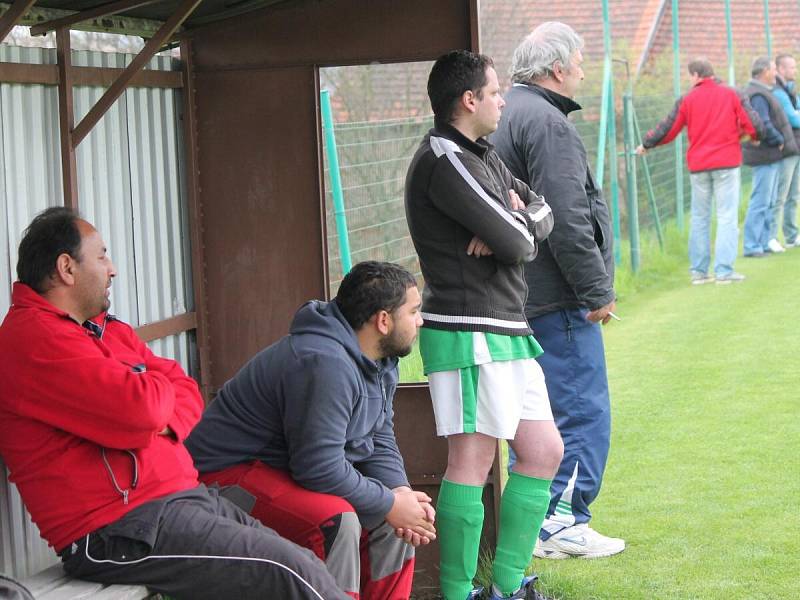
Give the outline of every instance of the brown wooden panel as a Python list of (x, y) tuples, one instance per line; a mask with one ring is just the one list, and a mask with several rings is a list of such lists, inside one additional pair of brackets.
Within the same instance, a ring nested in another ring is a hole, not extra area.
[(188, 211), (192, 266), (192, 276), (195, 310), (197, 317), (197, 328), (195, 332), (199, 366), (199, 381), (201, 392), (206, 403), (212, 399), (210, 348), (208, 333), (208, 314), (207, 307), (205, 254), (203, 244), (203, 235), (202, 212), (199, 195), (199, 177), (197, 157), (196, 98), (192, 44), (187, 40), (181, 43), (181, 54), (183, 61), (183, 115), (184, 155), (186, 194), (186, 202)]
[(196, 45), (196, 67), (311, 65), (365, 64), (373, 61), (390, 62), (432, 59), (453, 48), (471, 48), (478, 38), (472, 34), (476, 0), (370, 0), (327, 0), (279, 5), (187, 33), (203, 43)]
[(195, 312), (188, 312), (155, 322), (143, 325), (136, 328), (136, 332), (139, 338), (145, 343), (151, 341), (192, 330), (197, 327), (197, 316)]
[[(59, 81), (58, 65), (0, 62), (0, 82), (34, 84), (57, 85)], [(121, 74), (124, 69), (99, 67), (79, 67), (71, 66), (73, 86), (109, 86)], [(179, 88), (183, 86), (181, 71), (174, 71), (142, 70), (131, 79), (130, 87)]]
[(405, 385), (399, 387), (394, 400), (395, 420), (395, 432), (406, 466), (406, 470), (410, 479), (417, 483), (432, 483), (438, 486), (447, 465), (447, 439), (437, 437), (429, 391), (427, 384)]
[[(326, 296), (326, 282), (317, 73), (318, 66), (432, 59), (453, 48), (477, 49), (477, 0), (372, 0), (311, 0), (271, 8), (192, 32), (196, 110), (197, 180), (205, 271), (212, 388), (217, 388), (257, 351), (287, 333), (291, 317), (302, 301)], [(447, 442), (435, 435), (433, 415), (427, 385), (401, 387), (395, 398), (397, 436), (413, 486), (436, 498), (447, 461)], [(418, 550), (414, 590), (419, 594), (438, 589), (438, 542)], [(496, 530), (495, 498), (496, 478), (492, 476), (484, 491), (485, 517), (483, 543), (493, 548)]]
[(216, 389), (260, 349), (287, 333), (292, 315), (305, 300), (324, 297), (323, 254), (319, 169), (316, 71), (311, 67), (289, 69), (209, 72), (195, 72), (199, 194), (202, 214), (212, 384)]

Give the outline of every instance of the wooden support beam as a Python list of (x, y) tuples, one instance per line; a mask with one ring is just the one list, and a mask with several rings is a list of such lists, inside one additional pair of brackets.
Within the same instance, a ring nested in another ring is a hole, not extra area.
[(194, 304), (197, 315), (196, 344), (199, 362), (199, 383), (202, 394), (207, 404), (213, 398), (210, 353), (206, 288), (206, 272), (205, 249), (203, 237), (203, 216), (199, 188), (198, 148), (195, 98), (193, 53), (191, 40), (183, 40), (180, 47), (183, 66), (184, 85), (183, 102), (183, 124), (185, 167), (192, 267), (192, 285), (194, 292)]
[(71, 55), (70, 31), (66, 29), (58, 29), (56, 36), (57, 42), (58, 92), (60, 131), (60, 141), (64, 206), (74, 209), (78, 209), (78, 198), (77, 175), (75, 145), (73, 139), (74, 112), (73, 103), (73, 89)]
[(171, 37), (202, 0), (182, 0), (175, 12), (146, 44), (142, 50), (103, 95), (73, 131), (73, 140), (75, 147), (81, 142), (124, 91), (135, 73), (140, 71), (145, 65)]
[[(7, 83), (41, 84), (46, 85), (59, 85), (59, 69), (58, 65), (0, 62), (0, 82)], [(96, 86), (109, 87), (119, 76), (124, 70), (120, 68), (100, 67), (78, 67), (72, 66), (73, 86)], [(168, 88), (177, 89), (183, 86), (183, 72), (177, 71), (143, 70), (136, 74), (129, 83), (129, 87), (162, 88)]]
[(188, 312), (142, 326), (136, 328), (136, 333), (143, 342), (147, 342), (178, 334), (195, 329), (197, 325), (196, 312)]
[(117, 0), (119, 1), (94, 7), (90, 9), (67, 16), (35, 25), (30, 28), (30, 33), (32, 36), (43, 35), (52, 30), (56, 30), (62, 28), (68, 28), (72, 25), (91, 20), (97, 18), (115, 14), (123, 11), (158, 2), (160, 0)]
[(470, 0), (469, 4), (470, 18), (470, 25), (471, 51), (478, 53), (482, 51), (481, 47), (480, 26), (480, 8), (477, 0)]
[(8, 10), (0, 17), (0, 41), (4, 40), (23, 15), (32, 7), (36, 0), (15, 0)]

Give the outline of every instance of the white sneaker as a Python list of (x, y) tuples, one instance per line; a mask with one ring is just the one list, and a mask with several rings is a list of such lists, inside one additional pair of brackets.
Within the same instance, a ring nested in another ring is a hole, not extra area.
[(732, 272), (726, 275), (716, 276), (716, 284), (728, 284), (732, 283), (741, 282), (747, 278), (745, 276), (736, 272)]
[(706, 273), (701, 272), (693, 271), (690, 276), (690, 283), (693, 285), (701, 285), (712, 282), (716, 279), (715, 278)]
[(621, 552), (625, 549), (625, 540), (618, 538), (607, 537), (597, 532), (584, 523), (566, 528), (553, 535), (545, 541), (538, 539), (533, 553), (535, 558), (563, 559), (571, 557), (586, 558), (599, 558), (611, 556)]
[(784, 247), (780, 244), (778, 240), (773, 238), (774, 239), (769, 240), (768, 245), (769, 250), (775, 253), (781, 253), (786, 251)]

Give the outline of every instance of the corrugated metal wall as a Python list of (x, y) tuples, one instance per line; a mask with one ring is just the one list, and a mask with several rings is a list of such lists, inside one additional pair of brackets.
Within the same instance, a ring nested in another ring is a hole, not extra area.
[[(188, 227), (181, 167), (180, 89), (133, 88), (126, 91), (78, 148), (77, 159), (80, 212), (102, 233), (118, 272), (112, 288), (112, 312), (136, 327), (193, 310)], [(15, 277), (17, 247), (23, 231), (34, 215), (49, 205), (62, 205), (57, 89), (53, 86), (0, 83), (0, 210), (5, 219), (0, 221), (0, 315), (6, 315), (10, 302), (10, 286)], [(46, 547), (25, 511), (13, 485), (0, 476), (0, 571), (22, 578), (56, 561), (55, 553)], [(185, 333), (149, 343), (155, 353), (178, 360), (190, 372), (196, 372), (193, 334)], [(23, 63), (56, 64), (55, 50), (4, 46), (0, 46), (0, 61)], [(74, 66), (124, 67), (133, 57), (129, 55), (73, 51)], [(74, 94), (76, 124), (102, 95), (104, 87), (76, 87)], [(155, 57), (149, 68), (172, 71), (179, 68), (173, 58)]]

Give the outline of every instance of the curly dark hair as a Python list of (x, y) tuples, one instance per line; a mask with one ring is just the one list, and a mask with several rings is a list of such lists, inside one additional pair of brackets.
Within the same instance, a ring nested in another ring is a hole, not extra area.
[(391, 313), (401, 306), (405, 301), (408, 288), (416, 286), (416, 281), (411, 273), (399, 265), (387, 262), (365, 261), (355, 265), (342, 281), (335, 299), (337, 305), (353, 330), (358, 330), (377, 312), (383, 310)]

